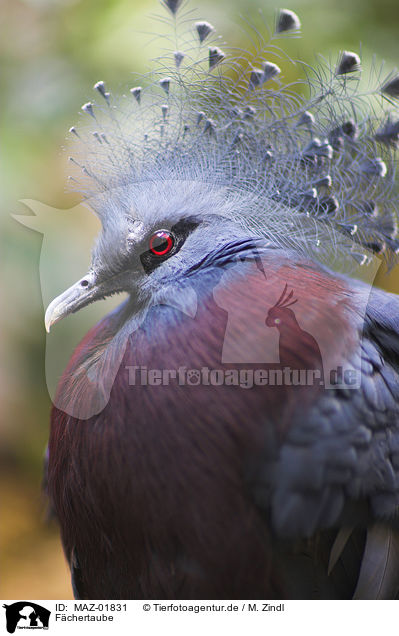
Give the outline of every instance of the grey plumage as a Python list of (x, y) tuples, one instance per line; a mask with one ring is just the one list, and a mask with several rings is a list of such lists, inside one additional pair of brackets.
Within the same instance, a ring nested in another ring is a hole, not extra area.
[(281, 70), (276, 64), (266, 61), (263, 66), (263, 82), (266, 82), (278, 76), (281, 72)]
[(399, 74), (395, 73), (394, 75), (387, 79), (387, 80), (381, 88), (381, 92), (393, 98), (399, 98)]
[(176, 51), (174, 53), (174, 57), (177, 70), (178, 69), (179, 69), (185, 56), (181, 51)]
[(133, 96), (140, 105), (141, 99), (141, 97), (142, 87), (138, 86), (138, 87), (131, 88), (130, 91)]
[(339, 75), (344, 75), (360, 71), (361, 69), (360, 57), (356, 53), (348, 51), (344, 51), (342, 54), (337, 67), (336, 74)]
[(201, 44), (214, 30), (214, 28), (209, 22), (205, 21), (199, 21), (201, 22), (196, 22), (195, 26), (197, 31), (200, 42)]
[(168, 8), (173, 15), (175, 15), (182, 4), (184, 0), (162, 0), (163, 4)]
[(384, 123), (377, 131), (375, 136), (376, 140), (394, 148), (397, 148), (399, 144), (399, 120), (395, 121), (389, 117)]
[(82, 111), (89, 114), (95, 119), (95, 117), (93, 107), (93, 103), (89, 102), (86, 102), (82, 107)]
[[(302, 420), (299, 412), (272, 476), (273, 484), (269, 483), (266, 491), (272, 489), (275, 493), (273, 507), (274, 523), (281, 533), (292, 536), (298, 532), (310, 537), (317, 527), (330, 525), (343, 511), (344, 502), (349, 496), (355, 500), (362, 496), (369, 496), (372, 508), (376, 515), (381, 515), (385, 518), (394, 518), (399, 501), (399, 479), (392, 466), (393, 457), (399, 445), (399, 397), (397, 389), (399, 385), (398, 367), (393, 368), (382, 356), (390, 357), (398, 347), (399, 337), (395, 334), (390, 342), (380, 342), (374, 324), (384, 312), (386, 325), (390, 323), (388, 316), (398, 315), (399, 303), (398, 298), (376, 291), (372, 294), (369, 305), (366, 329), (359, 359), (350, 361), (362, 371), (362, 382), (360, 391), (346, 396), (341, 390), (327, 391), (311, 413)], [(306, 498), (307, 515), (297, 514)], [(388, 314), (388, 303), (393, 304)], [(312, 497), (307, 497), (307, 491), (312, 492)], [(396, 326), (392, 319), (391, 328)], [(363, 326), (359, 320), (359, 330)]]
[(225, 53), (218, 47), (210, 47), (209, 50), (209, 69), (211, 70), (221, 63), (225, 58)]
[(99, 81), (94, 85), (94, 89), (98, 91), (101, 96), (108, 102), (109, 101), (110, 93), (106, 91), (105, 85), (103, 81)]
[[(293, 245), (314, 257), (323, 259), (325, 249), (330, 255), (331, 236), (337, 254), (354, 254), (353, 263), (358, 263), (363, 247), (391, 260), (399, 248), (397, 233), (386, 234), (383, 219), (392, 214), (397, 216), (398, 200), (394, 185), (396, 167), (392, 153), (398, 144), (398, 124), (389, 108), (368, 107), (377, 93), (395, 95), (396, 76), (392, 75), (368, 94), (356, 97), (347, 78), (360, 72), (360, 58), (355, 52), (343, 51), (335, 69), (321, 68), (308, 73), (309, 98), (293, 97), (283, 85), (273, 88), (270, 80), (281, 80), (283, 73), (279, 67), (266, 59), (245, 73), (240, 61), (232, 59), (233, 73), (229, 75), (230, 59), (220, 47), (204, 45), (214, 29), (207, 21), (195, 21), (193, 46), (200, 47), (197, 61), (185, 62), (184, 76), (180, 76), (180, 66), (191, 46), (191, 26), (187, 25), (187, 37), (173, 54), (174, 64), (169, 67), (162, 61), (162, 69), (152, 85), (132, 88), (130, 92), (142, 109), (138, 117), (133, 106), (109, 95), (103, 82), (96, 83), (96, 90), (111, 106), (108, 111), (89, 102), (82, 109), (96, 120), (96, 130), (109, 152), (101, 157), (98, 148), (91, 154), (90, 144), (84, 137), (81, 147), (83, 158), (79, 163), (95, 178), (83, 186), (89, 196), (94, 196), (98, 206), (104, 199), (104, 209), (108, 209), (107, 193), (140, 179), (136, 166), (150, 178), (189, 178), (210, 180), (215, 184), (234, 184), (234, 192), (248, 203), (241, 204), (240, 223), (263, 235), (265, 226), (284, 245)], [(277, 35), (299, 28), (299, 20), (286, 9), (279, 13)], [(368, 201), (378, 202), (379, 223), (370, 223), (370, 215), (367, 211)], [(359, 247), (351, 252), (346, 238), (350, 234)], [(317, 188), (317, 195), (309, 207), (309, 186)], [(200, 66), (208, 56), (209, 71), (220, 70), (212, 76)], [(178, 20), (178, 2), (169, 7)], [(165, 97), (159, 97), (154, 89), (157, 82)], [(254, 178), (257, 183), (256, 190), (246, 187)], [(265, 160), (268, 164), (267, 174), (262, 172)], [(163, 102), (167, 96), (167, 120)], [(346, 231), (348, 227), (357, 228), (355, 233)], [(267, 53), (266, 42), (261, 53)]]
[(278, 14), (276, 25), (276, 33), (281, 33), (289, 31), (298, 31), (301, 25), (300, 21), (297, 15), (293, 11), (286, 9), (281, 9)]
[(160, 85), (167, 95), (169, 94), (171, 79), (170, 77), (165, 77), (160, 80)]

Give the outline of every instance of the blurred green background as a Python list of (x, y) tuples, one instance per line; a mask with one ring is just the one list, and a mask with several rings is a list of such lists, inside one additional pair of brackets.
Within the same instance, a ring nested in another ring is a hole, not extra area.
[[(66, 157), (61, 151), (66, 131), (75, 123), (81, 104), (93, 98), (92, 85), (102, 78), (113, 92), (131, 85), (131, 73), (147, 71), (150, 60), (160, 52), (160, 44), (145, 33), (156, 32), (160, 26), (149, 17), (163, 12), (156, 0), (0, 0), (1, 201), (0, 244), (2, 303), (0, 317), (0, 405), (1, 575), (0, 597), (4, 599), (46, 599), (71, 598), (71, 591), (56, 526), (45, 522), (45, 504), (40, 489), (43, 451), (47, 440), (50, 403), (44, 373), (45, 337), (39, 270), (41, 235), (17, 223), (10, 214), (28, 214), (20, 199), (35, 199), (57, 208), (71, 208), (79, 202), (79, 197), (66, 192)], [(335, 57), (340, 49), (358, 50), (361, 41), (363, 57), (385, 59), (387, 72), (399, 62), (399, 3), (394, 0), (294, 0), (287, 5), (301, 17), (303, 38), (288, 42), (291, 55), (312, 62), (317, 51)], [(268, 0), (193, 0), (189, 5), (198, 7), (198, 18), (212, 21), (230, 45), (248, 47), (239, 15), (256, 24), (260, 21), (258, 8), (262, 8), (269, 25), (273, 24), (276, 6)], [(389, 276), (379, 277), (379, 285), (399, 293), (399, 271), (397, 267)], [(54, 293), (63, 289), (54, 266)], [(88, 222), (80, 230), (90, 238), (91, 229)], [(89, 253), (80, 256), (87, 262)]]

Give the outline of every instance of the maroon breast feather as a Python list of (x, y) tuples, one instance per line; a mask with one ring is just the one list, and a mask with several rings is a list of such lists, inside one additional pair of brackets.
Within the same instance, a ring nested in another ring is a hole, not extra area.
[[(267, 510), (258, 510), (250, 489), (251, 470), (260, 463), (272, 464), (288, 428), (294, 425), (299, 403), (303, 412), (312, 404), (324, 387), (257, 386), (247, 389), (235, 386), (173, 384), (154, 386), (129, 383), (129, 367), (155, 369), (259, 369), (263, 364), (222, 362), (229, 315), (245, 308), (245, 320), (234, 326), (234, 337), (238, 342), (248, 334), (273, 356), (276, 339), (272, 345), (272, 320), (280, 333), (279, 355), (298, 368), (319, 368), (322, 350), (332, 366), (357, 346), (357, 331), (349, 320), (352, 309), (345, 283), (310, 268), (269, 263), (264, 279), (254, 267), (229, 282), (223, 291), (229, 312), (218, 305), (213, 292), (199, 302), (196, 317), (181, 315), (175, 325), (165, 330), (161, 307), (150, 312), (151, 328), (147, 329), (145, 324), (131, 335), (107, 405), (101, 413), (83, 422), (53, 408), (50, 441), (49, 484), (50, 496), (56, 504), (67, 559), (77, 554), (86, 598), (278, 598), (284, 596), (284, 586), (272, 551), (273, 529), (269, 527)], [(110, 316), (89, 332), (74, 354), (60, 384), (59, 391), (84, 394), (86, 378), (83, 363), (111, 338), (117, 320)]]

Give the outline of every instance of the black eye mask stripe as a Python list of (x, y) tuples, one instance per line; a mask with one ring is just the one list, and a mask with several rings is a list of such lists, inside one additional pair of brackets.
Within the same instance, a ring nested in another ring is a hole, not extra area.
[(140, 255), (140, 260), (146, 274), (149, 274), (155, 270), (160, 265), (179, 251), (190, 234), (199, 224), (199, 222), (186, 219), (178, 222), (170, 230), (174, 237), (175, 241), (173, 249), (165, 255), (158, 256), (154, 254), (149, 250)]

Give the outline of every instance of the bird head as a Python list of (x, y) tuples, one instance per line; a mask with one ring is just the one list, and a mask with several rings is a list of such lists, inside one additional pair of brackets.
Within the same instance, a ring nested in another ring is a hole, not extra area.
[[(45, 319), (47, 329), (67, 315), (76, 311), (95, 301), (125, 291), (139, 302), (148, 303), (156, 297), (172, 295), (196, 272), (240, 258), (254, 252), (257, 236), (251, 236), (232, 221), (228, 213), (228, 202), (224, 188), (211, 188), (197, 181), (162, 180), (158, 182), (137, 184), (128, 192), (122, 193), (128, 201), (128, 208), (124, 215), (119, 214), (112, 217), (113, 222), (105, 223), (94, 247), (91, 264), (87, 273), (49, 305)], [(122, 206), (120, 199), (117, 205)]]
[(394, 151), (398, 143), (398, 123), (382, 105), (380, 113), (374, 106), (376, 94), (389, 96), (388, 104), (399, 95), (399, 78), (392, 75), (375, 89), (354, 98), (351, 80), (355, 81), (362, 69), (358, 54), (344, 51), (334, 68), (305, 69), (310, 98), (293, 93), (292, 84), (282, 85), (283, 70), (268, 58), (275, 49), (275, 39), (299, 32), (300, 20), (291, 10), (280, 10), (270, 42), (262, 42), (258, 51), (230, 58), (220, 47), (215, 28), (208, 21), (194, 21), (181, 2), (163, 0), (162, 4), (173, 17), (173, 51), (164, 52), (151, 76), (141, 77), (138, 84), (120, 98), (114, 97), (100, 80), (94, 87), (100, 100), (82, 105), (82, 126), (69, 129), (75, 144), (71, 181), (102, 222), (102, 230), (94, 248), (90, 267), (80, 280), (53, 301), (46, 311), (46, 328), (97, 299), (124, 291), (144, 305), (161, 300), (163, 293), (174, 297), (190, 277), (208, 268), (245, 258), (255, 247), (260, 253), (276, 247), (332, 265), (335, 259), (342, 272), (344, 262), (365, 265), (371, 251), (389, 257), (399, 253)]

